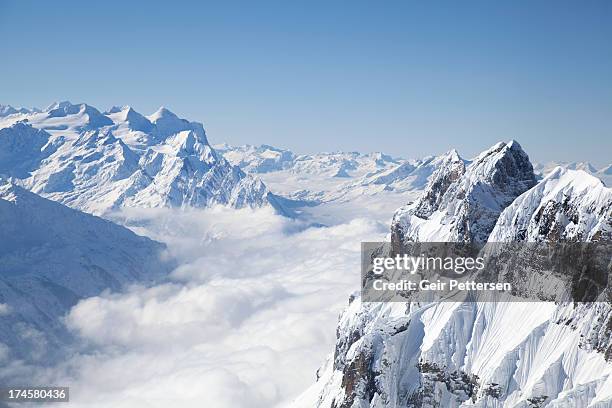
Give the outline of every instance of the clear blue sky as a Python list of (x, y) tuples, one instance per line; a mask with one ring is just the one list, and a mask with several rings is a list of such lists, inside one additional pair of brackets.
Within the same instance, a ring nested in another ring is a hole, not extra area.
[(163, 104), (183, 117), (204, 122), (212, 142), (271, 144), (305, 153), (326, 150), (380, 150), (407, 157), (416, 157), (457, 147), (466, 158), (499, 140), (517, 139), (534, 160), (589, 160), (600, 166), (612, 159), (612, 1), (564, 1), (402, 2), (316, 1), (242, 2), (228, 1), (206, 2), (58, 1), (0, 1), (0, 104), (44, 106), (55, 100), (87, 102), (102, 109), (127, 103), (147, 115)]

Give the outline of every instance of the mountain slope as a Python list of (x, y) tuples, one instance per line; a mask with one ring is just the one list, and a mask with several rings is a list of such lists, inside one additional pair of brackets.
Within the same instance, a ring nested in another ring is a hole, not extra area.
[(50, 135), (46, 132), (41, 130), (35, 129), (28, 125), (23, 123), (17, 123), (8, 128), (0, 129), (0, 176), (22, 178), (27, 178), (32, 171), (39, 167), (42, 160), (52, 154), (55, 148), (50, 142)]
[(127, 229), (100, 218), (71, 209), (60, 204), (43, 198), (11, 183), (1, 182), (0, 187), (0, 255), (0, 303), (6, 306), (8, 313), (0, 315), (0, 342), (7, 344), (18, 357), (29, 359), (44, 358), (44, 350), (51, 353), (53, 342), (67, 335), (59, 318), (80, 299), (98, 294), (105, 289), (117, 290), (132, 282), (147, 283), (168, 273), (173, 264), (162, 259), (164, 246), (147, 238), (139, 236)]
[(534, 241), (612, 241), (612, 190), (604, 186), (600, 180), (581, 170), (567, 170), (558, 166), (536, 186), (520, 196), (502, 212), (489, 238), (493, 242), (501, 242), (521, 240)]

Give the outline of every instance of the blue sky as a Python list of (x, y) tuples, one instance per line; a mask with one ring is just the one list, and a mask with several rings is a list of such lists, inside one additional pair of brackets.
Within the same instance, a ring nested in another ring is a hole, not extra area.
[(212, 142), (271, 144), (303, 153), (336, 150), (383, 151), (406, 157), (418, 157), (456, 147), (467, 158), (500, 140), (517, 139), (534, 160), (589, 160), (600, 166), (612, 160), (612, 1), (409, 2), (310, 1), (260, 2), (176, 2), (78, 1), (45, 2), (0, 0), (0, 104), (45, 106), (55, 100), (85, 101), (104, 110), (115, 104), (128, 104), (146, 115), (162, 105), (187, 118), (204, 122)]

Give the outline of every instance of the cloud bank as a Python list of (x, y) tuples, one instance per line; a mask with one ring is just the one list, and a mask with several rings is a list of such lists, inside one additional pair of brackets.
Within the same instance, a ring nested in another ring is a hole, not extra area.
[(383, 239), (388, 230), (386, 224), (360, 218), (331, 227), (316, 228), (278, 216), (269, 210), (234, 210), (216, 208), (184, 211), (168, 209), (128, 210), (113, 216), (138, 232), (168, 244), (168, 254), (182, 261), (169, 280), (154, 287), (132, 287), (123, 293), (107, 293), (79, 302), (65, 318), (66, 325), (81, 338), (83, 348), (63, 365), (46, 370), (37, 370), (37, 381), (71, 386), (71, 406), (104, 407), (166, 407), (170, 405), (185, 407), (270, 407), (286, 404), (313, 382), (316, 370), (334, 344), (336, 320), (350, 293), (359, 287), (360, 241)]

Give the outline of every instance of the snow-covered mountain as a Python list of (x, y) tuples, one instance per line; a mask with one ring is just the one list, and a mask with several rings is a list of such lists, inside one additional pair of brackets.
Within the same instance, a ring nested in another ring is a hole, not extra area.
[(612, 241), (612, 189), (608, 188), (598, 179), (581, 170), (568, 170), (558, 166), (533, 188), (521, 195), (501, 213), (488, 239), (493, 242), (522, 241)]
[(543, 177), (547, 175), (557, 167), (561, 167), (565, 168), (569, 170), (582, 170), (588, 173), (593, 174), (597, 172), (598, 170), (594, 165), (589, 162), (561, 162), (550, 161), (552, 162), (540, 163), (535, 163), (533, 166), (535, 173), (540, 175)]
[(0, 301), (4, 312), (0, 314), (0, 345), (9, 346), (11, 358), (17, 358), (47, 362), (58, 348), (66, 339), (67, 332), (60, 319), (81, 298), (97, 295), (105, 289), (118, 290), (130, 283), (147, 283), (168, 273), (173, 265), (170, 260), (164, 260), (164, 245), (140, 236), (127, 229), (92, 215), (86, 214), (41, 197), (9, 182), (0, 180)]
[(209, 145), (202, 123), (186, 121), (163, 107), (147, 118), (127, 106), (120, 108), (114, 107), (104, 114), (88, 104), (75, 105), (68, 102), (54, 103), (43, 111), (20, 111), (4, 108), (9, 114), (0, 119), (0, 175), (11, 177), (19, 184), (39, 194), (72, 207), (96, 214), (101, 214), (120, 207), (203, 207), (219, 204), (238, 208), (271, 205), (283, 213), (282, 200), (271, 193), (259, 178), (245, 173), (238, 167), (233, 166)]
[(534, 173), (541, 178), (546, 176), (558, 167), (561, 167), (570, 170), (582, 170), (597, 177), (605, 183), (608, 187), (612, 186), (612, 163), (599, 169), (589, 162), (548, 162), (546, 163), (538, 163), (534, 164)]
[(485, 242), (502, 210), (506, 207), (518, 196), (537, 183), (528, 157), (517, 142), (511, 141), (507, 143), (499, 143), (481, 154), (466, 165), (456, 152), (450, 152), (433, 175), (430, 182), (419, 200), (398, 210), (393, 218), (392, 229), (396, 241), (435, 241), (464, 242)]
[[(612, 308), (609, 303), (573, 303), (531, 302), (415, 303), (363, 303), (356, 293), (339, 320), (335, 351), (317, 373), (317, 382), (294, 402), (294, 407), (395, 407), (608, 407), (612, 406), (612, 333)], [(420, 199), (397, 212), (392, 225), (392, 239), (397, 243), (409, 241), (573, 241), (609, 240), (612, 220), (612, 190), (586, 172), (558, 169), (536, 184), (532, 166), (517, 142), (497, 144), (468, 163), (452, 151), (434, 174)]]
[(361, 196), (374, 196), (391, 192), (398, 193), (423, 190), (429, 178), (444, 158), (443, 156), (431, 156), (423, 159), (409, 160), (393, 157), (380, 152), (369, 153), (347, 152), (321, 153), (309, 155), (298, 155), (290, 151), (266, 145), (256, 146), (247, 145), (241, 146), (232, 146), (225, 144), (214, 146), (227, 160), (249, 173), (257, 173), (273, 190), (293, 199), (317, 203), (352, 200)]
[(612, 176), (612, 164), (609, 165), (604, 167), (598, 171), (598, 174), (610, 176)]
[(412, 190), (422, 190), (427, 184), (432, 175), (445, 160), (446, 154), (439, 156), (431, 156), (418, 160), (405, 161), (387, 169), (384, 169), (367, 174), (353, 184), (353, 186), (375, 186), (380, 185), (389, 191), (402, 192)]
[(22, 107), (16, 108), (12, 106), (8, 105), (4, 105), (0, 104), (0, 117), (3, 117), (15, 114), (27, 114), (36, 112), (40, 112), (40, 110), (35, 108), (31, 109), (26, 108)]
[(254, 146), (252, 145), (232, 146), (227, 144), (218, 144), (213, 146), (217, 151), (225, 157), (230, 163), (239, 167), (246, 172), (251, 173), (265, 173), (289, 169), (293, 166), (296, 155), (291, 151), (267, 145)]
[(356, 152), (345, 152), (319, 153), (311, 155), (298, 155), (289, 150), (282, 149), (267, 145), (254, 146), (250, 145), (234, 146), (223, 144), (213, 146), (229, 161), (250, 173), (266, 173), (287, 170), (292, 173), (303, 176), (308, 175), (327, 177), (347, 178), (360, 176), (392, 167), (404, 161), (379, 152), (364, 154)]

